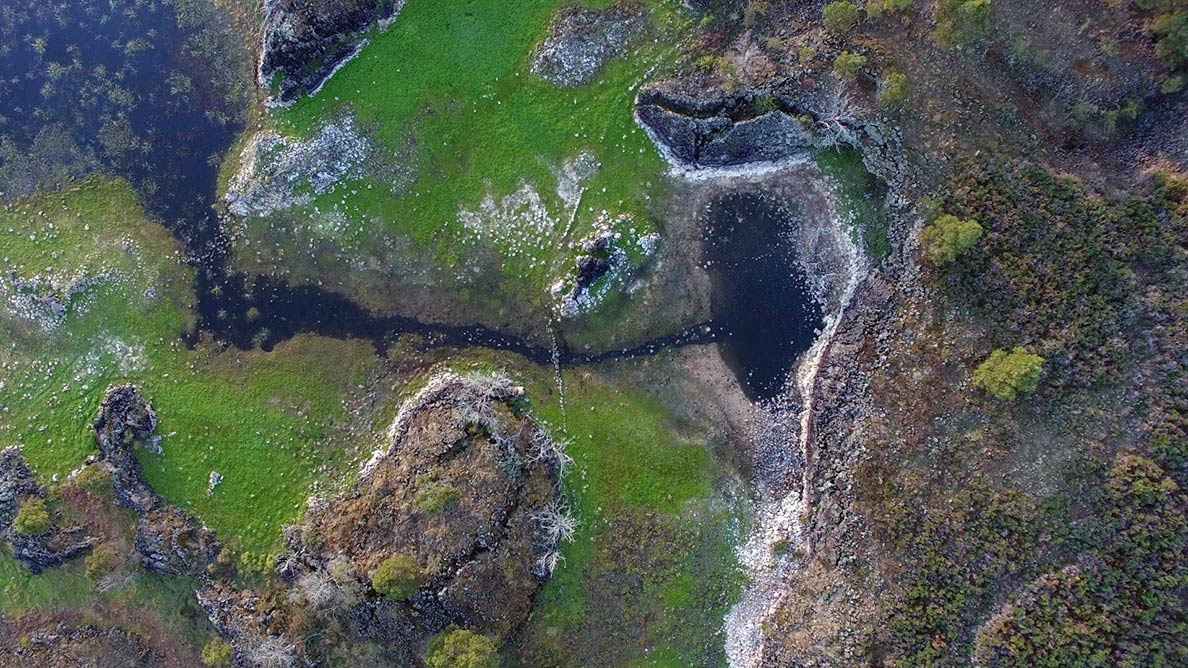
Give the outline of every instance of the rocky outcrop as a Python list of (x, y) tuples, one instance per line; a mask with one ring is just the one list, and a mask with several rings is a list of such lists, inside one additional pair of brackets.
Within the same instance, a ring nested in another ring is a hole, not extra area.
[(524, 391), (502, 377), (440, 375), (403, 408), (390, 430), (390, 445), (369, 463), (355, 492), (312, 513), (306, 529), (321, 545), (315, 550), (303, 550), (301, 558), (312, 564), (328, 563), (331, 554), (345, 557), (357, 573), (367, 577), (386, 559), (400, 554), (414, 559), (423, 572), (423, 587), (409, 604), (423, 624), (457, 623), (502, 637), (526, 618), (541, 580), (552, 571), (558, 535), (550, 535), (553, 523), (567, 521), (555, 500), (556, 478), (568, 461), (560, 446), (515, 406)]
[(120, 505), (142, 514), (160, 505), (160, 498), (144, 480), (141, 466), (136, 457), (135, 450), (137, 446), (145, 447), (155, 452), (160, 452), (160, 438), (156, 435), (157, 415), (132, 384), (109, 387), (102, 401), (94, 427), (100, 460), (106, 463), (112, 474), (116, 497)]
[[(388, 446), (376, 452), (352, 491), (334, 500), (312, 498), (303, 524), (286, 528), (287, 553), (277, 559), (272, 586), (266, 591), (241, 590), (226, 582), (209, 582), (198, 591), (198, 601), (217, 630), (232, 643), (238, 666), (267, 666), (262, 657), (281, 654), (296, 665), (317, 665), (331, 648), (301, 640), (291, 629), (302, 624), (331, 624), (354, 631), (334, 644), (371, 644), (389, 666), (419, 666), (416, 653), (427, 639), (451, 624), (472, 628), (495, 638), (506, 638), (528, 618), (536, 592), (558, 561), (557, 542), (571, 538), (573, 526), (557, 498), (558, 483), (570, 461), (562, 448), (523, 411), (523, 389), (501, 376), (440, 374), (401, 409), (389, 430)], [(396, 599), (374, 590), (371, 579), (379, 565), (393, 556), (411, 560), (419, 573), (414, 594)]]
[(87, 553), (95, 544), (94, 539), (87, 537), (81, 527), (61, 529), (54, 528), (42, 535), (29, 536), (16, 531), (13, 524), (22, 503), (32, 499), (44, 497), (44, 493), (36, 483), (32, 473), (18, 448), (13, 447), (0, 451), (0, 536), (10, 544), (13, 557), (20, 561), (35, 575), (47, 569), (61, 565), (67, 561)]
[(757, 92), (710, 94), (698, 96), (670, 87), (660, 86), (646, 89), (639, 94), (636, 101), (636, 119), (666, 156), (680, 168), (729, 168), (764, 163), (776, 163), (805, 155), (813, 143), (813, 138), (791, 109), (785, 108), (775, 97)]
[(385, 28), (404, 5), (404, 0), (267, 0), (264, 9), (263, 41), (258, 72), (258, 84), (268, 90), (279, 77), (271, 102), (282, 105), (291, 104), (303, 93), (313, 94), (346, 62), (355, 56), (366, 42), (361, 35), (377, 24)]
[(160, 437), (156, 435), (157, 417), (151, 406), (131, 384), (109, 387), (102, 402), (94, 426), (99, 453), (98, 462), (111, 471), (116, 499), (119, 504), (136, 512), (139, 517), (135, 540), (144, 567), (155, 572), (174, 575), (203, 575), (218, 556), (219, 549), (214, 534), (181, 509), (163, 504), (161, 498), (143, 478), (142, 469), (135, 452), (138, 446), (160, 453)]
[(588, 9), (576, 6), (564, 8), (551, 25), (548, 36), (534, 54), (530, 68), (532, 73), (546, 82), (563, 87), (577, 87), (590, 83), (605, 64), (625, 51), (631, 43), (645, 31), (647, 16), (645, 8), (639, 2), (624, 2), (600, 9)]

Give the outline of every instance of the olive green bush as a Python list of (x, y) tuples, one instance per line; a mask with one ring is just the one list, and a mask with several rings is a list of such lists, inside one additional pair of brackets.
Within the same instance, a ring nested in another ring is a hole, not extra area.
[(51, 525), (51, 521), (46, 504), (42, 499), (36, 498), (27, 501), (21, 506), (13, 522), (13, 527), (18, 533), (28, 536), (35, 536), (47, 533)]
[(430, 642), (427, 649), (426, 664), (429, 668), (499, 668), (499, 659), (496, 646), (490, 638), (469, 630), (455, 629), (445, 631)]
[(398, 555), (386, 559), (376, 570), (372, 577), (372, 586), (376, 592), (395, 600), (402, 600), (410, 598), (417, 590), (420, 584), (421, 574), (415, 559), (406, 555)]
[(1032, 393), (1036, 388), (1043, 368), (1044, 360), (1041, 356), (1031, 354), (1021, 347), (1016, 347), (1011, 351), (995, 350), (990, 357), (975, 369), (973, 376), (974, 385), (1001, 400), (1011, 401), (1021, 394)]
[(831, 32), (840, 34), (849, 31), (855, 24), (859, 17), (859, 8), (851, 2), (841, 1), (832, 2), (826, 6), (823, 12), (823, 26)]
[(941, 266), (954, 262), (960, 255), (974, 246), (981, 237), (983, 230), (980, 224), (974, 220), (962, 220), (950, 214), (945, 214), (940, 216), (921, 231), (920, 240), (925, 258), (934, 265)]

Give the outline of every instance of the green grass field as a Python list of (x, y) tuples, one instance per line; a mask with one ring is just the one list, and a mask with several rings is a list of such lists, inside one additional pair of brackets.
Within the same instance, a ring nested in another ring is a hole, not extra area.
[[(471, 296), (481, 306), (497, 308), (500, 302), (521, 301), (538, 310), (547, 300), (546, 287), (569, 270), (573, 256), (566, 244), (587, 235), (603, 212), (632, 215), (635, 239), (655, 229), (646, 205), (657, 194), (664, 163), (633, 119), (633, 99), (638, 85), (660, 66), (671, 67), (679, 61), (674, 36), (688, 29), (688, 16), (669, 0), (650, 1), (650, 32), (637, 48), (610, 63), (592, 84), (568, 90), (540, 81), (528, 72), (531, 54), (562, 2), (558, 0), (472, 0), (463, 6), (411, 0), (387, 32), (372, 34), (370, 44), (328, 82), (318, 95), (271, 114), (268, 122), (284, 134), (309, 135), (322, 123), (350, 111), (363, 127), (372, 129), (388, 152), (410, 157), (413, 179), (404, 193), (393, 196), (388, 184), (371, 179), (345, 183), (319, 198), (298, 216), (345, 215), (352, 234), (336, 241), (343, 259), (303, 257), (307, 249), (323, 240), (303, 236), (303, 226), (267, 218), (246, 221), (246, 244), (237, 248), (237, 263), (264, 270), (256, 254), (262, 248), (283, 247), (286, 273), (293, 280), (343, 279), (345, 292), (382, 311), (386, 297), (374, 287), (376, 263), (358, 269), (365, 259), (388, 259), (390, 239), (412, 239), (409, 257), (429, 255), (444, 281), (484, 260), (483, 270), (501, 274), (488, 277), (500, 299), (484, 300), (488, 288)], [(534, 189), (546, 211), (547, 223), (514, 229), (508, 234), (475, 232), (459, 222), (459, 210), (475, 211), (487, 196), (498, 202), (525, 187)], [(593, 155), (602, 166), (587, 182), (577, 215), (557, 197), (557, 169), (580, 154)]]

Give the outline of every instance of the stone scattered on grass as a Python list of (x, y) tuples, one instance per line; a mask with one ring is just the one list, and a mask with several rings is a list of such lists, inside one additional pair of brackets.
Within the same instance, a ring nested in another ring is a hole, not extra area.
[(624, 52), (635, 38), (639, 37), (645, 31), (647, 14), (642, 4), (634, 2), (622, 2), (603, 9), (590, 9), (575, 7), (564, 8), (550, 27), (549, 35), (535, 52), (530, 68), (533, 74), (546, 82), (563, 87), (578, 87), (592, 82), (605, 64)]

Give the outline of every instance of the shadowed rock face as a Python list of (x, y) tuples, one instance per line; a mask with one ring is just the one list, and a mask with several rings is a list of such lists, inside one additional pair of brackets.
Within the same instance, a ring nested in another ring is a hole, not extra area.
[(726, 94), (716, 97), (697, 97), (660, 88), (652, 88), (639, 93), (636, 104), (636, 119), (658, 146), (679, 166), (697, 168), (723, 168), (784, 161), (805, 154), (812, 143), (812, 137), (792, 114), (769, 97), (762, 97), (752, 93)]
[(361, 35), (378, 22), (383, 24), (392, 19), (403, 6), (405, 0), (268, 0), (265, 10), (264, 35), (259, 72), (259, 85), (270, 88), (274, 75), (284, 74), (275, 97), (283, 104), (293, 103), (300, 94), (314, 91), (344, 62), (355, 55), (363, 40)]
[(13, 447), (0, 451), (0, 537), (10, 543), (13, 556), (22, 563), (35, 575), (46, 569), (58, 566), (89, 551), (95, 542), (91, 537), (82, 538), (83, 531), (79, 526), (66, 529), (53, 528), (43, 536), (27, 536), (15, 531), (13, 524), (22, 503), (30, 499), (43, 497), (43, 493), (18, 448)]

